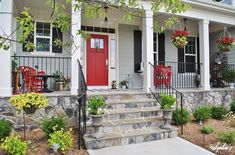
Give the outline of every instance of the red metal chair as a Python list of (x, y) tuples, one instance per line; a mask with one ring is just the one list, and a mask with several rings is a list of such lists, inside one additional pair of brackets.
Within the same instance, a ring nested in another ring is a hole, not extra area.
[(23, 82), (24, 86), (23, 86), (26, 92), (42, 92), (43, 86), (43, 80), (39, 78), (36, 77), (36, 75), (44, 75), (45, 73), (44, 71), (36, 72), (37, 71), (33, 68), (28, 66), (20, 66), (19, 69), (22, 74), (23, 80)]
[(154, 85), (157, 86), (165, 85), (168, 89), (170, 87), (171, 81), (172, 72), (171, 71), (171, 66), (159, 65), (155, 65), (154, 70)]

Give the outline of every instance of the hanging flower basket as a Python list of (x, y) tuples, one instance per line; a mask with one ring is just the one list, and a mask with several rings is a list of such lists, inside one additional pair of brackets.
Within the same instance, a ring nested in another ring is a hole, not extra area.
[(187, 39), (187, 38), (189, 34), (189, 32), (187, 31), (176, 30), (172, 35), (172, 43), (173, 43), (175, 47), (180, 48), (184, 48), (188, 42)]
[(34, 114), (36, 112), (37, 108), (34, 106), (30, 106), (32, 107), (24, 107), (23, 109), (26, 114)]
[(217, 46), (219, 50), (220, 51), (225, 52), (229, 52), (232, 48), (232, 44), (234, 39), (231, 37), (225, 37), (221, 38), (221, 39), (217, 41)]
[(227, 52), (231, 50), (232, 49), (232, 45), (234, 40), (231, 36), (232, 35), (228, 32), (226, 27), (225, 27), (223, 32), (222, 32), (219, 40), (217, 40), (217, 46), (220, 52)]

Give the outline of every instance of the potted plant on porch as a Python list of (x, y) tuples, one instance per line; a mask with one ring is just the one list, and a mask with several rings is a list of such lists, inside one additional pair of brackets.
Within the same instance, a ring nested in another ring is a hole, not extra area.
[(128, 89), (128, 81), (124, 80), (119, 83), (119, 84), (122, 89)]
[(103, 109), (106, 104), (105, 103), (104, 99), (101, 97), (93, 96), (95, 97), (91, 97), (88, 102), (88, 112), (91, 118), (92, 124), (93, 128), (94, 126), (94, 131), (90, 136), (97, 139), (101, 138), (105, 135), (100, 131), (100, 129), (102, 125), (103, 117), (104, 113), (104, 109)]
[(174, 98), (172, 95), (162, 94), (160, 96), (160, 105), (163, 112), (163, 116), (162, 117), (164, 121), (164, 125), (162, 126), (161, 127), (161, 128), (165, 129), (169, 129), (171, 128), (171, 124), (170, 126), (169, 122), (172, 118), (173, 105), (174, 106), (176, 102), (175, 96)]
[(225, 81), (229, 83), (230, 87), (230, 88), (234, 88), (235, 73), (235, 71), (230, 69), (226, 69), (222, 72), (222, 76)]

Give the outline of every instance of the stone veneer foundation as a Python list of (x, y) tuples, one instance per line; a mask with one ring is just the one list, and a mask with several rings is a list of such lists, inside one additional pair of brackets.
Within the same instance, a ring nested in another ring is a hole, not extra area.
[[(34, 114), (30, 115), (26, 115), (26, 129), (31, 130), (39, 127), (41, 122), (44, 117), (51, 117), (57, 115), (64, 115), (67, 117), (67, 121), (69, 126), (77, 126), (77, 107), (76, 96), (66, 95), (67, 96), (60, 95), (55, 96), (48, 96), (49, 103), (47, 107), (39, 110)], [(208, 91), (196, 90), (192, 90), (182, 91), (184, 95), (183, 100), (183, 106), (192, 112), (197, 106), (208, 104), (211, 105), (224, 105), (229, 108), (229, 105), (235, 97), (235, 90), (227, 88), (225, 89), (215, 89)], [(10, 98), (0, 98), (0, 119), (4, 118), (10, 121), (15, 130), (23, 130), (23, 112), (15, 112), (15, 110), (8, 101)], [(178, 101), (180, 100), (178, 97)]]

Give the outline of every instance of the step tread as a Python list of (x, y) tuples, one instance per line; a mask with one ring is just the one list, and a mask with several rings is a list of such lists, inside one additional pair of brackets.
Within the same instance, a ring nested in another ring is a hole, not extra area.
[[(136, 136), (149, 135), (157, 133), (167, 132), (179, 130), (177, 128), (173, 127), (169, 130), (170, 129), (162, 129), (158, 127), (152, 127), (150, 128), (149, 128), (133, 130), (125, 132), (117, 132), (105, 133), (105, 137), (100, 139), (101, 140), (113, 139), (118, 138), (134, 137)], [(86, 142), (87, 141), (90, 141), (97, 140), (88, 136), (84, 136)]]
[(121, 109), (109, 109), (107, 110), (106, 108), (106, 114), (115, 114), (128, 113), (143, 112), (149, 112), (158, 111), (161, 109), (157, 106), (153, 106), (155, 107), (143, 107), (139, 108), (125, 109), (119, 110)]
[(157, 102), (156, 99), (126, 99), (124, 100), (118, 100), (110, 101), (106, 101), (106, 104), (118, 104), (133, 103), (146, 103), (153, 102)]

